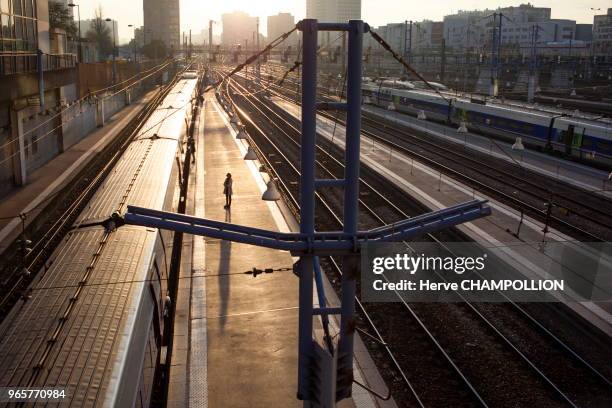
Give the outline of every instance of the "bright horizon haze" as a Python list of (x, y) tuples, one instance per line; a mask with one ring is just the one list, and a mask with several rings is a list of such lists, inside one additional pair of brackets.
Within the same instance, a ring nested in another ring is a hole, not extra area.
[[(362, 0), (362, 19), (374, 26), (410, 20), (419, 21), (425, 19), (441, 21), (445, 15), (452, 14), (459, 10), (494, 9), (498, 7), (517, 6), (528, 1), (488, 0), (437, 0), (433, 2), (419, 2), (408, 0)], [(288, 12), (294, 15), (297, 21), (305, 17), (306, 0), (228, 0), (218, 1), (196, 0), (181, 0), (181, 31), (187, 32), (191, 29), (195, 35), (207, 27), (210, 19), (220, 22), (214, 26), (215, 33), (221, 33), (220, 17), (223, 13), (241, 10), (260, 18), (260, 32), (266, 34), (266, 17), (281, 12)], [(101, 4), (105, 17), (116, 19), (119, 24), (119, 39), (121, 43), (126, 42), (133, 37), (132, 29), (127, 26), (132, 23), (136, 28), (143, 24), (142, 0), (75, 0), (81, 6), (81, 19), (93, 18), (95, 9)], [(580, 23), (593, 23), (593, 13), (590, 8), (600, 8), (599, 14), (605, 14), (608, 7), (612, 7), (609, 0), (543, 0), (531, 2), (538, 7), (551, 7), (553, 19), (572, 19)]]

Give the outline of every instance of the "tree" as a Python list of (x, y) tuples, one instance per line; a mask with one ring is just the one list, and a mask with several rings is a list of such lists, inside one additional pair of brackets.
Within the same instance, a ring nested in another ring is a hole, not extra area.
[(99, 55), (103, 57), (107, 57), (113, 53), (113, 43), (111, 31), (107, 25), (105, 19), (101, 16), (103, 16), (101, 5), (95, 12), (95, 17), (92, 21), (91, 27), (86, 34), (86, 38), (97, 45), (98, 49)]
[(168, 51), (166, 46), (164, 42), (160, 40), (153, 40), (142, 47), (142, 51), (147, 57), (152, 59), (165, 58), (168, 56)]
[(69, 38), (76, 38), (78, 35), (78, 30), (76, 25), (73, 20), (73, 18), (69, 9), (65, 4), (60, 3), (50, 2), (49, 5), (49, 23), (51, 28), (59, 28), (65, 30)]

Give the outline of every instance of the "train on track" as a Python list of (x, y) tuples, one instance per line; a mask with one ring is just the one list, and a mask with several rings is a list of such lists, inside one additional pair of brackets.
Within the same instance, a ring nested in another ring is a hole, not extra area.
[(612, 168), (612, 121), (601, 118), (586, 117), (551, 111), (526, 108), (511, 104), (458, 97), (451, 93), (445, 92), (438, 93), (422, 90), (397, 89), (372, 82), (364, 82), (362, 89), (364, 102), (388, 109), (390, 107), (398, 111), (414, 115), (423, 114), (429, 119), (459, 126), (463, 123), (468, 129), (478, 133), (507, 140), (513, 142), (520, 136), (524, 143), (532, 147)]
[(181, 195), (179, 177), (188, 125), (196, 99), (198, 79), (189, 74), (170, 83), (168, 92), (137, 132), (117, 162), (78, 217), (73, 227), (35, 278), (24, 298), (15, 305), (0, 326), (0, 387), (57, 387), (65, 390), (66, 398), (59, 400), (61, 406), (95, 407), (102, 406), (131, 407), (148, 407), (154, 397), (153, 390), (165, 364), (167, 338), (164, 334), (171, 300), (168, 294), (168, 281), (173, 241), (173, 232), (128, 225), (118, 226), (113, 215), (125, 212), (128, 204), (175, 212)]

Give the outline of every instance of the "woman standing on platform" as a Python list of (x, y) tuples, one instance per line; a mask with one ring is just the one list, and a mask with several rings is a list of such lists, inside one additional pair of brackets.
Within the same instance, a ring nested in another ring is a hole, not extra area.
[(224, 189), (223, 191), (225, 195), (226, 201), (224, 208), (230, 208), (231, 204), (232, 196), (233, 192), (232, 187), (233, 182), (232, 178), (231, 173), (227, 173), (226, 178), (223, 184), (224, 185)]

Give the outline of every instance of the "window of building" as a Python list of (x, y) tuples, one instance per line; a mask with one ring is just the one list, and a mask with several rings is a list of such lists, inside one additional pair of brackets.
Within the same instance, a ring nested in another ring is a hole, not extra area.
[(19, 15), (23, 15), (23, 13), (22, 0), (13, 0), (13, 8), (12, 10), (13, 14)]
[(0, 33), (0, 52), (13, 52), (18, 51), (33, 53), (37, 48), (37, 31), (36, 8), (35, 0), (0, 0), (0, 22), (1, 26)]

